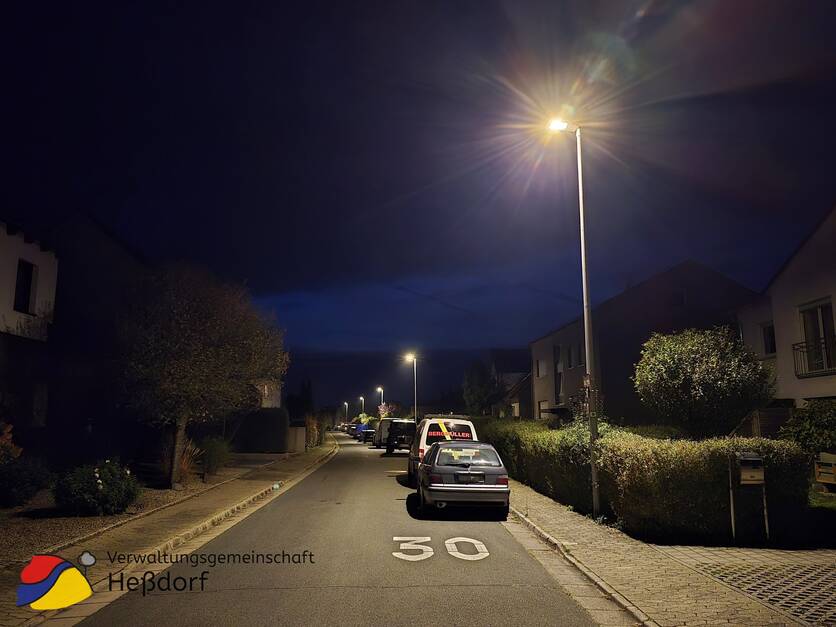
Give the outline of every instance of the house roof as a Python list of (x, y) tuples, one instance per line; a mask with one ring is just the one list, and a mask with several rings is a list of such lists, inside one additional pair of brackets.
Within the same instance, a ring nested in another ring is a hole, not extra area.
[(799, 253), (824, 225), (836, 212), (836, 205), (830, 211), (826, 212), (806, 236), (800, 241), (798, 245), (787, 258), (772, 277), (762, 291), (762, 293), (766, 293), (780, 276), (789, 266), (794, 259)]
[[(711, 268), (694, 260), (688, 259), (662, 271), (652, 275), (621, 292), (597, 304), (593, 305), (593, 313), (600, 308), (605, 307), (617, 301), (627, 294), (635, 290), (639, 289), (656, 280), (667, 275), (671, 274), (687, 272), (695, 270), (706, 271), (714, 274), (725, 279), (730, 282), (736, 283), (731, 279)], [(529, 345), (544, 339), (571, 325), (582, 321), (582, 316), (576, 316), (563, 324), (531, 341)], [(753, 297), (757, 294), (744, 286), (740, 285), (740, 290), (748, 293)]]
[(525, 348), (519, 349), (492, 349), (490, 352), (490, 360), (498, 373), (522, 373), (529, 372), (530, 368), (530, 354), (529, 350)]

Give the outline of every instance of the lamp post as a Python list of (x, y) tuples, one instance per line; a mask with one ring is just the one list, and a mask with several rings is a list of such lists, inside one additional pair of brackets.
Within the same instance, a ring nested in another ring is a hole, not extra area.
[(405, 362), (412, 362), (413, 366), (414, 392), (414, 419), (417, 424), (418, 411), (417, 394), (417, 357), (414, 353), (409, 353), (404, 356)]
[(360, 396), (359, 399), (361, 402), (361, 413), (364, 414), (365, 412), (365, 401), (363, 396)]
[[(574, 130), (576, 142), (578, 181), (581, 265), (583, 298), (585, 361), (586, 378), (585, 383), (587, 399), (587, 406), (590, 434), (590, 451), (593, 516), (598, 517), (600, 509), (600, 505), (596, 451), (598, 435), (597, 414), (598, 409), (595, 362), (595, 355), (593, 347), (592, 321), (589, 294), (587, 266), (587, 248), (585, 232), (585, 220), (583, 182), (581, 129), (578, 125)], [(559, 118), (553, 118), (547, 123), (547, 128), (550, 133), (566, 132), (571, 130), (567, 122)]]
[(377, 392), (379, 392), (380, 396), (380, 404), (383, 405), (384, 403), (384, 390), (382, 386), (378, 386), (380, 387), (377, 387)]
[(348, 420), (348, 416), (349, 404), (347, 401), (344, 401), (344, 405), (345, 415), (346, 420)]

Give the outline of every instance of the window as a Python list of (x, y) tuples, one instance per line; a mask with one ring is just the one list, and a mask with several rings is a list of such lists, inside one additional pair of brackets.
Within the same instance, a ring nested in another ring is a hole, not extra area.
[(774, 323), (771, 321), (761, 325), (763, 345), (763, 355), (774, 355), (776, 352), (776, 344)]
[(499, 467), (501, 464), (495, 451), (489, 448), (464, 447), (460, 448), (444, 447), (446, 448), (439, 448), (437, 466), (480, 466)]
[(800, 309), (802, 327), (807, 353), (807, 366), (810, 371), (826, 370), (832, 368), (834, 364), (834, 324), (832, 304), (830, 300)]
[(562, 388), (562, 376), (563, 366), (561, 362), (561, 353), (560, 346), (554, 346), (554, 387), (555, 403), (558, 404), (563, 391)]
[(427, 446), (439, 441), (450, 440), (472, 440), (473, 436), (470, 426), (466, 424), (449, 422), (449, 421), (432, 422), (428, 427), (425, 439)]
[(34, 292), (36, 273), (36, 268), (33, 264), (21, 259), (18, 262), (14, 299), (14, 310), (23, 313), (30, 314), (34, 314)]
[(512, 408), (512, 416), (515, 417), (520, 417), (520, 404), (519, 402), (515, 402), (511, 404)]
[(537, 359), (537, 377), (540, 378), (547, 376), (547, 361), (543, 359)]
[(543, 419), (548, 418), (549, 401), (539, 401), (538, 406), (538, 418)]

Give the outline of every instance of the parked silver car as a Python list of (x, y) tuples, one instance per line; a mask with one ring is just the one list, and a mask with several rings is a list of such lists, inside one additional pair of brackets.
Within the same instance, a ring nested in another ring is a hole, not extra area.
[(420, 510), (424, 511), (431, 506), (442, 508), (448, 504), (467, 505), (486, 505), (498, 508), (503, 518), (508, 515), (510, 490), (507, 470), (493, 446), (486, 443), (470, 441), (443, 441), (433, 444), (419, 464), (417, 490)]

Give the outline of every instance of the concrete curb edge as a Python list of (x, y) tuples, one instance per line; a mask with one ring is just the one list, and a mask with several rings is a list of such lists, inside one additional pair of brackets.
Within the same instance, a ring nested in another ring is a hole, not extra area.
[(633, 616), (645, 627), (659, 627), (659, 625), (637, 607), (564, 549), (561, 543), (531, 520), (516, 508), (511, 506), (511, 511), (519, 518), (521, 522), (539, 538), (558, 552), (565, 559), (577, 569), (608, 597)]

